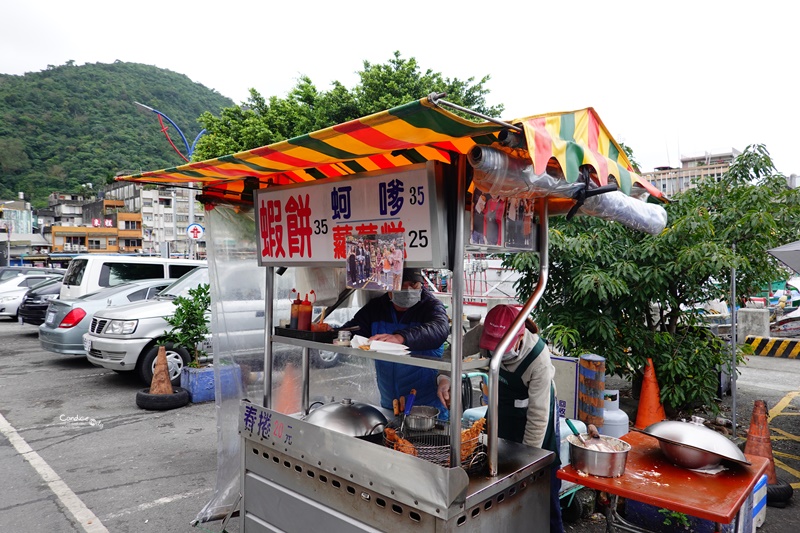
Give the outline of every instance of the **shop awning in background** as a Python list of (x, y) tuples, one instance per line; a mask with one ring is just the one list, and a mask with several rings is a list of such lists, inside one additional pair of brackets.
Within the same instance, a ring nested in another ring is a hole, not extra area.
[(775, 248), (768, 250), (768, 252), (796, 272), (800, 273), (800, 241), (797, 241)]
[[(194, 183), (211, 196), (238, 197), (247, 189), (259, 188), (270, 182), (277, 185), (343, 176), (366, 171), (400, 167), (432, 160), (450, 163), (455, 154), (466, 154), (474, 145), (494, 145), (503, 126), (490, 122), (474, 123), (433, 104), (427, 97), (395, 108), (278, 143), (227, 156), (166, 169), (116, 178), (120, 180), (159, 184), (181, 184)], [(523, 127), (528, 144), (529, 154), (537, 173), (542, 172), (552, 157), (558, 161), (568, 182), (578, 180), (580, 164), (591, 164), (595, 169), (601, 186), (613, 176), (624, 193), (630, 194), (633, 184), (642, 187), (655, 197), (661, 197), (661, 192), (632, 171), (631, 164), (591, 107), (579, 111), (541, 115), (509, 122)]]

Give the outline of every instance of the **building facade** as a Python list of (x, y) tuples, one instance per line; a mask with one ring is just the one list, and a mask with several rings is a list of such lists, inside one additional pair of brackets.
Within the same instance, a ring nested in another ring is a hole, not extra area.
[(80, 218), (87, 223), (80, 225), (55, 225), (51, 226), (52, 248), (53, 253), (142, 253), (142, 234), (141, 213), (127, 211), (124, 201), (104, 198), (86, 203), (81, 206)]
[(657, 167), (655, 171), (650, 173), (645, 173), (641, 176), (649, 181), (666, 195), (670, 196), (694, 187), (701, 178), (709, 177), (717, 181), (721, 179), (735, 159), (741, 152), (735, 149), (730, 149), (732, 151), (714, 154), (707, 153), (699, 156), (686, 156), (681, 158), (681, 168), (663, 167)]
[(193, 240), (189, 238), (187, 231), (189, 225), (194, 222), (204, 227), (204, 209), (194, 198), (196, 191), (188, 189), (136, 184), (128, 182), (118, 182), (106, 187), (105, 197), (118, 199), (124, 202), (126, 209), (141, 213), (142, 244), (142, 254), (163, 256), (205, 258), (205, 242), (201, 240)]

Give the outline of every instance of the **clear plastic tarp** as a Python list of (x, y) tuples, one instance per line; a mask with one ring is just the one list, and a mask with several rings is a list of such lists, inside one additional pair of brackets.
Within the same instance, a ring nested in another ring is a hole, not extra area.
[[(205, 214), (209, 230), (206, 234), (212, 299), (212, 341), (214, 357), (217, 440), (217, 477), (213, 495), (196, 517), (197, 523), (222, 519), (236, 508), (240, 496), (241, 440), (237, 430), (240, 400), (246, 399), (259, 405), (263, 404), (265, 337), (264, 331), (266, 306), (265, 293), (267, 268), (258, 266), (255, 224), (252, 207), (218, 205)], [(354, 400), (379, 404), (373, 361), (310, 349), (310, 401), (312, 406), (339, 400), (343, 390)], [(319, 292), (314, 318), (333, 300), (344, 283), (344, 269), (289, 269), (275, 276), (273, 310), (274, 325), (288, 319), (292, 290)], [(302, 380), (301, 372), (302, 348), (274, 342), (272, 408), (291, 415), (301, 411)], [(358, 294), (342, 306), (326, 315), (325, 321), (334, 326), (344, 324), (370, 295)]]

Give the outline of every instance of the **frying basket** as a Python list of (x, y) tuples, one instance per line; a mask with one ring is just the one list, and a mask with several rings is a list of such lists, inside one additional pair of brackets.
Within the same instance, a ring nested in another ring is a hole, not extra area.
[[(397, 431), (397, 435), (411, 443), (418, 457), (442, 467), (450, 467), (450, 430), (448, 421), (437, 420), (433, 429), (428, 431), (413, 431), (407, 424), (403, 433)], [(469, 475), (480, 472), (486, 464), (487, 460), (486, 445), (486, 435), (482, 432), (473, 438), (462, 439), (461, 448), (461, 467), (465, 469)], [(394, 442), (388, 441), (384, 432), (383, 442), (385, 446), (409, 453), (402, 446), (396, 447)], [(462, 431), (471, 427), (472, 423), (462, 423)]]

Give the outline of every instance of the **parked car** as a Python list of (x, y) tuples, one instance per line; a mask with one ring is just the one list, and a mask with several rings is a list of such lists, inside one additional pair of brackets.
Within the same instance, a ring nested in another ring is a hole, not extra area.
[(18, 317), (21, 323), (37, 326), (44, 322), (47, 309), (51, 301), (59, 297), (62, 279), (58, 278), (54, 278), (29, 289), (23, 296), (18, 309)]
[(17, 312), (23, 296), (30, 288), (35, 286), (44, 281), (52, 279), (59, 279), (64, 276), (60, 274), (22, 274), (9, 279), (4, 282), (0, 283), (0, 316), (7, 316), (17, 321)]
[[(159, 346), (159, 341), (170, 327), (164, 318), (174, 313), (173, 299), (179, 296), (188, 297), (188, 290), (209, 282), (208, 267), (197, 267), (164, 289), (154, 300), (134, 303), (97, 311), (90, 322), (89, 331), (83, 335), (83, 345), (89, 361), (94, 365), (118, 371), (135, 371), (141, 380), (148, 384), (152, 382), (153, 369)], [(165, 343), (166, 353), (171, 382), (178, 386), (182, 368), (192, 360), (188, 350)]]
[(176, 280), (159, 278), (131, 282), (111, 287), (70, 300), (52, 300), (46, 310), (46, 315), (39, 327), (39, 340), (43, 349), (61, 354), (74, 355), (84, 355), (83, 334), (87, 332), (95, 312), (108, 308), (155, 298), (159, 292)]
[(66, 269), (43, 267), (19, 266), (6, 266), (4, 267), (0, 267), (0, 282), (6, 281), (16, 276), (26, 274), (40, 274), (44, 273), (53, 274), (65, 274)]
[(143, 279), (164, 278), (179, 278), (198, 266), (206, 266), (206, 260), (178, 259), (142, 256), (133, 256), (106, 254), (87, 254), (77, 256), (72, 259), (65, 275), (60, 297), (65, 300), (70, 298), (74, 298), (109, 287), (132, 281)]
[[(144, 383), (151, 384), (156, 356), (164, 334), (170, 327), (166, 320), (175, 310), (172, 300), (179, 296), (187, 297), (190, 289), (209, 282), (208, 267), (198, 267), (162, 291), (154, 300), (105, 309), (95, 313), (88, 332), (82, 336), (88, 360), (94, 365), (118, 371), (134, 371)], [(264, 275), (257, 265), (242, 268), (227, 265), (222, 275), (243, 281), (241, 290), (230, 284), (223, 301), (211, 302), (216, 307), (217, 319), (227, 322), (230, 339), (219, 338), (222, 345), (239, 354), (263, 354), (265, 305), (262, 288), (252, 287), (253, 276)], [(182, 368), (190, 362), (192, 355), (184, 348), (165, 343), (170, 375), (173, 384), (179, 384)], [(338, 364), (340, 353), (331, 351), (318, 351), (311, 349), (310, 362), (321, 369)], [(275, 359), (278, 363), (299, 347), (285, 346), (276, 350)], [(203, 347), (213, 357), (214, 346), (210, 339)], [(285, 307), (288, 319), (288, 300)]]

